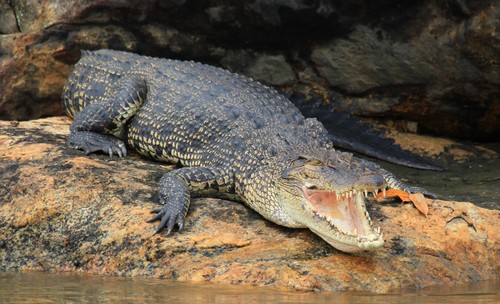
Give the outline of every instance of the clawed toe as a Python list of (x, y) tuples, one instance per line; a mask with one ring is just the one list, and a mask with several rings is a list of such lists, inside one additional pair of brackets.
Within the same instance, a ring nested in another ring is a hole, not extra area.
[(111, 135), (91, 132), (85, 131), (76, 131), (70, 135), (69, 141), (68, 143), (70, 147), (83, 150), (87, 155), (93, 152), (102, 151), (107, 154), (111, 157), (115, 154), (119, 156), (119, 157), (123, 157), (127, 155), (127, 151), (125, 143), (122, 140)]
[(156, 214), (156, 215), (147, 220), (146, 222), (149, 223), (159, 220), (161, 220), (162, 215), (160, 214)]

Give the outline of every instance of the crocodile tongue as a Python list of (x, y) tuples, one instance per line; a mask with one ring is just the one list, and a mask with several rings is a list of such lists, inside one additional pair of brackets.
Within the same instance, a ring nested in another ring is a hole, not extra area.
[(365, 236), (370, 234), (370, 228), (363, 224), (364, 208), (358, 205), (355, 194), (351, 196), (345, 195), (338, 195), (334, 192), (319, 190), (310, 190), (304, 187), (304, 195), (316, 213), (322, 217), (327, 219), (334, 227), (342, 233), (353, 236)]

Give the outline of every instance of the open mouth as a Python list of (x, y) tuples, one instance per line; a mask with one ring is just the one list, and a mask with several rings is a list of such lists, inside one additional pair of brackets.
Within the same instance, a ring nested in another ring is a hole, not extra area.
[(308, 227), (314, 232), (320, 236), (333, 246), (342, 251), (351, 252), (363, 250), (375, 249), (381, 247), (383, 243), (382, 233), (380, 231), (380, 227), (376, 229), (373, 227), (371, 219), (365, 207), (365, 198), (368, 194), (368, 191), (358, 191), (354, 190), (346, 191), (341, 193), (332, 191), (304, 188), (302, 188), (305, 199), (310, 203), (309, 205), (314, 214), (329, 223), (330, 227), (329, 231), (322, 231), (314, 227)]

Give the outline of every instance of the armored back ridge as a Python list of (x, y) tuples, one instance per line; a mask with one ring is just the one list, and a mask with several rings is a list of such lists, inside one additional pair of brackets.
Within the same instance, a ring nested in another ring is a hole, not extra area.
[(422, 189), (407, 186), (376, 164), (356, 158), (349, 154), (335, 151), (325, 128), (314, 118), (305, 119), (301, 114), (286, 98), (275, 91), (248, 78), (204, 64), (146, 57), (118, 51), (102, 50), (95, 52), (84, 52), (80, 61), (76, 64), (64, 90), (62, 100), (66, 112), (74, 118), (68, 145), (89, 153), (97, 151), (125, 156), (128, 148), (153, 159), (183, 165), (180, 169), (168, 172), (160, 179), (158, 190), (162, 207), (152, 211), (157, 214), (149, 221), (161, 220), (157, 232), (165, 226), (169, 235), (176, 224), (181, 230), (189, 207), (191, 192), (214, 195), (242, 201), (269, 220), (284, 226), (308, 228), (338, 249), (348, 252), (378, 248), (384, 244), (380, 230), (373, 227), (365, 205), (365, 197), (368, 193), (382, 191), (389, 187), (432, 195)]

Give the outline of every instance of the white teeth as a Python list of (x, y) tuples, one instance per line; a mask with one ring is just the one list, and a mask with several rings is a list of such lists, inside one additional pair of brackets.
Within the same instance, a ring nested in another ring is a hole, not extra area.
[(364, 192), (364, 196), (367, 197), (368, 196), (368, 192), (365, 188)]
[(381, 232), (381, 228), (379, 226), (377, 229), (377, 234), (381, 235), (380, 234)]
[(382, 190), (383, 194), (383, 197), (386, 197), (386, 188), (383, 188)]

